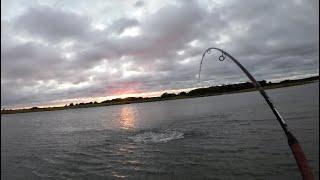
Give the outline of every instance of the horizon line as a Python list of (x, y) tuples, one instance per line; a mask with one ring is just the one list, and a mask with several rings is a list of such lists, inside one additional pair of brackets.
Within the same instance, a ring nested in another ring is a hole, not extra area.
[[(123, 99), (131, 97), (136, 97), (151, 98), (158, 97), (162, 94), (168, 92), (166, 93), (171, 93), (188, 92), (194, 89), (210, 87), (213, 87), (211, 86), (200, 86), (196, 87), (189, 88), (175, 89), (171, 89), (156, 91), (149, 92), (133, 93), (126, 94), (120, 95), (93, 97), (95, 98), (88, 97), (80, 98), (67, 99), (62, 102), (61, 101), (56, 103), (55, 104), (53, 100), (50, 105), (35, 105), (17, 106), (12, 108), (6, 107), (1, 107), (1, 110), (5, 109), (6, 110), (14, 110), (25, 109), (29, 109), (33, 107), (43, 108), (58, 107), (65, 107), (63, 106), (68, 105), (71, 103), (75, 104), (95, 102), (100, 103), (107, 100), (117, 99), (118, 98)], [(286, 80), (296, 80), (309, 78), (318, 76), (319, 78), (319, 73), (314, 73), (316, 74), (308, 74), (308, 76), (300, 76), (300, 78), (279, 78), (271, 80), (264, 80), (268, 82), (277, 83)], [(240, 81), (238, 82), (225, 84), (213, 85), (216, 86), (244, 83), (248, 82), (250, 81)], [(90, 99), (92, 100), (82, 101), (85, 99)], [(96, 100), (99, 99), (101, 100)]]

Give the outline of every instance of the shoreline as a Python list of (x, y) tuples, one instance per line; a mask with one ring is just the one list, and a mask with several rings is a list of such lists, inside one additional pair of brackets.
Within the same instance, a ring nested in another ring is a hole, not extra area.
[[(187, 96), (188, 95), (183, 96), (179, 96), (164, 98), (157, 97), (148, 99), (144, 99), (140, 101), (115, 102), (107, 103), (88, 104), (80, 106), (70, 107), (71, 106), (65, 107), (66, 106), (60, 107), (43, 108), (31, 109), (27, 109), (9, 110), (5, 110), (8, 112), (5, 112), (1, 111), (1, 115), (9, 114), (28, 113), (36, 112), (53, 111), (66, 110), (70, 109), (87, 108), (100, 107), (105, 106), (122, 105), (127, 104), (144, 103), (161, 101), (176, 100), (180, 99), (197, 98), (202, 97), (215, 96), (240, 93), (256, 91), (258, 91), (254, 88), (248, 88), (246, 89), (227, 92), (217, 93), (199, 95)], [(262, 87), (264, 90), (275, 89), (281, 88), (290, 87), (308, 84), (319, 82), (319, 80), (313, 80), (311, 81), (293, 82), (282, 84), (273, 84)]]

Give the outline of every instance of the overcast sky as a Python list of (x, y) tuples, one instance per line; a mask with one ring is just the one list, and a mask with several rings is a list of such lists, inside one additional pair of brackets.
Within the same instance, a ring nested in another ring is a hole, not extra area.
[(138, 96), (157, 95), (163, 91), (183, 89), (248, 81), (244, 74), (230, 61), (218, 61), (219, 52), (213, 52), (206, 58), (202, 68), (201, 81), (198, 83), (197, 74), (202, 54), (205, 49), (212, 46), (224, 49), (235, 57), (259, 80), (275, 81), (287, 78), (299, 78), (319, 74), (319, 23), (319, 5), (317, 0), (219, 0), (215, 1), (205, 0), (187, 0), (181, 1), (150, 0), (146, 1), (122, 0), (117, 1), (95, 0), (1, 0), (1, 108), (11, 108), (61, 104), (75, 102), (101, 101), (121, 95), (125, 96), (132, 95)]

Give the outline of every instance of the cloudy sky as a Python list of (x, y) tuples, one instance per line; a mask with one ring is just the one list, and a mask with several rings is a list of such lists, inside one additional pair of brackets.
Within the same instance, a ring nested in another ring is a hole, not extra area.
[(215, 52), (207, 56), (202, 68), (201, 81), (196, 78), (202, 54), (205, 49), (212, 46), (223, 48), (238, 59), (259, 80), (275, 81), (287, 78), (299, 78), (319, 74), (319, 23), (319, 0), (218, 0), (214, 1), (206, 0), (167, 0), (121, 0), (117, 1), (93, 0), (1, 0), (1, 108), (12, 108), (66, 104), (72, 102), (100, 101), (120, 96), (149, 96), (158, 95), (164, 91), (186, 89), (204, 86), (224, 84), (248, 81), (241, 71), (230, 61), (221, 62), (216, 59), (221, 53)]

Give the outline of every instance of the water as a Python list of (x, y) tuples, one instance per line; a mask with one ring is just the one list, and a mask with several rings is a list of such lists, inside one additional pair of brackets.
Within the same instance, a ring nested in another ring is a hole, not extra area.
[[(125, 105), (46, 112), (6, 115), (1, 115), (1, 179), (156, 179), (301, 179), (300, 174), (282, 131), (274, 116), (258, 92), (244, 93), (178, 100)], [(270, 90), (268, 92), (292, 131), (300, 141), (318, 180), (319, 174), (319, 100), (319, 82), (311, 84), (294, 87)]]

